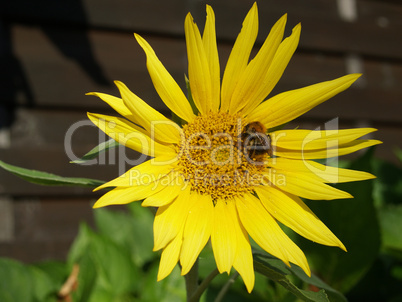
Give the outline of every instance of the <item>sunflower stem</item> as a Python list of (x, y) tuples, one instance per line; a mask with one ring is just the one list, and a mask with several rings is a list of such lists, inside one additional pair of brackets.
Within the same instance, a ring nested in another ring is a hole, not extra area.
[(195, 302), (199, 301), (200, 298), (203, 293), (210, 283), (219, 273), (218, 269), (215, 269), (203, 280), (197, 289), (190, 298), (189, 302)]
[(188, 302), (199, 301), (197, 300), (193, 300), (193, 298), (192, 298), (198, 287), (198, 259), (197, 259), (194, 264), (190, 271), (185, 275), (185, 279), (187, 296), (187, 300)]
[(234, 273), (222, 288), (218, 294), (214, 302), (221, 302), (227, 292), (232, 284), (233, 284), (238, 277), (239, 276), (238, 272), (234, 272)]

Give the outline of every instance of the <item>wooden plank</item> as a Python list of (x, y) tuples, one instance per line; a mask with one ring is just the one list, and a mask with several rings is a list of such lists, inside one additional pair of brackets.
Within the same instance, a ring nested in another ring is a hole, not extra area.
[(16, 242), (0, 243), (0, 257), (10, 258), (28, 263), (31, 263), (49, 260), (54, 260), (65, 261), (67, 257), (72, 241), (68, 240), (69, 241), (60, 241), (38, 242)]
[(28, 0), (18, 0), (8, 2), (3, 5), (1, 14), (9, 19), (14, 19), (40, 23), (72, 24), (90, 27), (104, 27), (122, 30), (132, 30), (133, 28), (144, 31), (153, 31), (161, 33), (183, 33), (183, 22), (187, 9), (187, 1), (183, 0), (173, 0), (166, 2), (155, 0), (119, 0), (115, 1), (105, 0), (60, 0), (56, 1), (48, 0), (42, 0), (33, 2)]
[[(279, 17), (287, 12), (289, 16), (289, 26), (293, 26), (299, 22), (303, 23), (303, 31), (301, 43), (301, 48), (343, 53), (354, 52), (366, 55), (402, 59), (402, 42), (396, 38), (402, 29), (402, 5), (386, 2), (356, 1), (356, 20), (349, 21), (342, 18), (338, 12), (337, 1), (329, 1), (311, 0), (307, 1), (291, 0), (268, 0), (258, 3), (260, 12), (260, 27), (264, 35), (260, 35), (259, 43), (268, 30)], [(28, 19), (34, 22), (45, 22), (69, 24), (78, 24), (95, 27), (102, 27), (111, 29), (172, 35), (183, 35), (183, 22), (187, 11), (191, 11), (199, 24), (203, 24), (205, 19), (205, 3), (200, 1), (185, 0), (177, 0), (167, 3), (154, 0), (120, 0), (116, 2), (106, 0), (64, 1), (40, 1), (38, 5), (26, 0), (18, 0), (7, 4), (4, 13), (9, 18)], [(213, 3), (217, 18), (218, 38), (233, 40), (237, 35), (244, 17), (255, 0), (239, 1), (235, 3), (229, 0), (220, 0)]]
[[(114, 86), (104, 86), (91, 79), (90, 74), (82, 69), (77, 61), (67, 60), (56, 50), (39, 29), (18, 26), (14, 29), (17, 54), (25, 69), (35, 97), (35, 106), (41, 106), (77, 108), (84, 111), (105, 110), (108, 106), (97, 98), (83, 95), (89, 91), (99, 91), (116, 95), (120, 95)], [(309, 116), (344, 116), (348, 118), (361, 118), (392, 122), (401, 122), (400, 112), (402, 111), (400, 100), (402, 96), (402, 65), (384, 60), (376, 61), (367, 59), (361, 61), (364, 76), (348, 91), (344, 93), (329, 105), (325, 104), (320, 107), (320, 111), (312, 111)], [(169, 115), (168, 110), (155, 91), (145, 66), (145, 56), (131, 34), (120, 34), (91, 31), (89, 35), (96, 60), (110, 82), (114, 79), (120, 80), (157, 110)], [(291, 62), (274, 92), (277, 93), (336, 78), (348, 73), (347, 60), (343, 57), (312, 53), (297, 52)], [(166, 67), (184, 90), (184, 74), (187, 70), (184, 40), (152, 38), (146, 36)], [(232, 44), (220, 44), (221, 65), (224, 66)], [(76, 31), (62, 31), (59, 34), (64, 41), (68, 46), (70, 37), (75, 42)], [(75, 51), (84, 59), (89, 55), (82, 45), (74, 44)], [(378, 111), (379, 100), (383, 101)]]
[(90, 198), (82, 199), (74, 199), (60, 197), (56, 199), (52, 198), (44, 199), (28, 199), (14, 200), (13, 204), (15, 217), (14, 242), (37, 242), (72, 241), (76, 236), (78, 232), (79, 224), (84, 221), (93, 226), (93, 210), (92, 206), (93, 202)]
[[(66, 30), (57, 31), (60, 38), (59, 46), (74, 48), (74, 56), (66, 57), (50, 42), (39, 28), (15, 27), (14, 32), (16, 53), (21, 63), (24, 67), (31, 91), (34, 96), (34, 105), (59, 106), (89, 108), (106, 108), (102, 101), (95, 97), (85, 96), (86, 92), (97, 91), (118, 95), (118, 91), (113, 84), (113, 80), (119, 80), (124, 82), (130, 87), (141, 97), (157, 108), (162, 110), (166, 108), (159, 98), (152, 84), (145, 65), (145, 55), (131, 34), (119, 34), (91, 31), (90, 38), (94, 50), (88, 50), (85, 43), (80, 45), (80, 31)], [(152, 41), (155, 49), (164, 49), (160, 52), (160, 59), (164, 61), (166, 67), (184, 88), (185, 54), (185, 48), (182, 41), (158, 39)], [(99, 82), (92, 76), (96, 70), (101, 70), (107, 80), (108, 85)], [(92, 57), (96, 58), (92, 65), (85, 63)]]
[[(0, 257), (7, 257), (19, 260), (25, 262), (35, 262), (49, 260), (58, 260), (65, 261), (72, 244), (78, 233), (80, 224), (84, 222), (94, 229), (94, 214), (96, 210), (92, 208), (92, 200), (89, 198), (68, 198), (58, 197), (23, 199), (16, 199), (12, 201), (14, 215), (13, 236), (12, 240), (4, 241), (0, 241)], [(119, 211), (124, 211), (127, 209), (123, 206), (115, 206), (107, 208)]]

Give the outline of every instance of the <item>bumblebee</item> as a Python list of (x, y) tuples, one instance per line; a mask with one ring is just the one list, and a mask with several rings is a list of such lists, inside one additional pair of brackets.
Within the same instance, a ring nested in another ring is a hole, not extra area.
[(266, 127), (261, 123), (257, 121), (248, 124), (244, 127), (241, 136), (243, 151), (246, 156), (248, 161), (254, 164), (263, 164), (265, 155), (268, 155), (272, 157), (271, 139), (270, 135), (266, 134)]

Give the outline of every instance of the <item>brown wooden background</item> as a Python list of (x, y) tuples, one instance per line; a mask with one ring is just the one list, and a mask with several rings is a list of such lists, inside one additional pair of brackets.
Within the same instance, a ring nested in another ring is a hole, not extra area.
[[(186, 61), (183, 24), (186, 13), (190, 10), (202, 29), (205, 19), (205, 0), (172, 0), (168, 1), (146, 0), (17, 0), (1, 2), (0, 14), (0, 159), (12, 164), (68, 176), (90, 177), (107, 180), (118, 175), (117, 165), (78, 166), (70, 164), (64, 150), (65, 133), (74, 122), (86, 120), (86, 111), (113, 113), (110, 109), (97, 98), (83, 95), (91, 90), (119, 95), (112, 80), (121, 80), (140, 96), (162, 112), (168, 114), (153, 88), (145, 66), (145, 56), (133, 37), (133, 31), (142, 34), (155, 49), (161, 60), (179, 83), (183, 86)], [(402, 3), (397, 0), (258, 0), (260, 23), (259, 46), (275, 21), (287, 11), (288, 15), (287, 35), (298, 22), (302, 22), (302, 35), (298, 50), (275, 91), (279, 92), (335, 78), (351, 72), (364, 72), (363, 76), (352, 88), (308, 113), (298, 120), (298, 124), (312, 129), (335, 117), (339, 117), (341, 127), (372, 126), (380, 130), (373, 136), (385, 142), (376, 151), (378, 156), (396, 162), (392, 151), (395, 146), (402, 148), (401, 136), (402, 132)], [(28, 261), (35, 261), (50, 258), (64, 258), (82, 220), (92, 221), (91, 203), (98, 196), (87, 189), (63, 187), (43, 187), (29, 184), (0, 169), (0, 255)], [(216, 14), (218, 36), (223, 67), (243, 19), (253, 2), (249, 0), (210, 0)], [(73, 133), (73, 150), (79, 157), (98, 144), (98, 131), (92, 126), (83, 126)]]

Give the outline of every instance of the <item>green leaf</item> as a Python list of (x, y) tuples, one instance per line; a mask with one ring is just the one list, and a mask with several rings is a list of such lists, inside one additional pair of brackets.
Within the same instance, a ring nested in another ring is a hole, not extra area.
[(303, 290), (294, 285), (286, 276), (282, 269), (279, 270), (278, 263), (279, 265), (278, 259), (271, 258), (263, 258), (258, 255), (254, 257), (254, 267), (255, 271), (261, 274), (278, 283), (295, 295), (295, 296), (303, 301), (307, 301), (309, 302), (313, 301), (318, 302), (330, 302), (326, 293), (323, 289), (317, 292)]
[(75, 264), (79, 262), (84, 256), (87, 253), (91, 238), (90, 235), (90, 230), (88, 226), (84, 223), (81, 223), (80, 225), (78, 234), (73, 243), (70, 249), (67, 257), (67, 261), (68, 265), (70, 268)]
[(34, 301), (40, 302), (49, 301), (53, 297), (54, 299), (58, 290), (58, 284), (55, 282), (47, 275), (41, 270), (33, 266), (27, 266), (27, 268), (30, 272), (31, 278), (33, 285), (33, 295)]
[[(338, 248), (318, 245), (298, 236), (293, 238), (296, 242), (306, 254), (311, 267), (324, 281), (343, 293), (348, 291), (364, 276), (371, 266), (378, 255), (381, 243), (379, 225), (376, 210), (373, 203), (373, 180), (363, 181), (339, 184), (335, 187), (353, 194), (354, 198), (350, 199), (323, 201), (305, 201), (315, 214), (323, 221), (344, 244), (349, 252), (345, 252)], [(363, 171), (372, 172), (371, 162), (373, 149), (368, 151), (365, 155), (352, 162), (348, 168)]]
[(0, 295), (2, 302), (29, 302), (33, 301), (34, 293), (34, 288), (33, 281), (31, 277), (30, 269), (17, 261), (9, 259), (0, 259), (0, 274), (1, 278), (0, 287)]
[(26, 265), (14, 260), (2, 258), (0, 258), (0, 274), (1, 278), (0, 287), (0, 301), (5, 302), (12, 301), (43, 302), (57, 301), (56, 296), (61, 284), (60, 280), (55, 279), (37, 265)]
[(41, 185), (54, 186), (73, 186), (92, 187), (96, 187), (101, 185), (105, 183), (104, 181), (92, 179), (82, 178), (64, 177), (49, 173), (40, 171), (27, 169), (8, 164), (0, 160), (0, 167), (25, 180), (29, 182)]
[(67, 264), (64, 262), (52, 260), (48, 260), (50, 261), (45, 261), (33, 264), (32, 266), (40, 270), (46, 274), (57, 286), (58, 290), (61, 287), (67, 278), (69, 273), (67, 269)]
[(313, 273), (311, 277), (308, 277), (300, 267), (293, 265), (292, 265), (290, 269), (291, 272), (301, 280), (304, 282), (319, 288), (324, 289), (328, 297), (331, 302), (346, 302), (347, 300), (345, 296), (340, 292), (336, 290), (327, 284), (322, 280), (315, 275)]
[(117, 244), (105, 236), (97, 234), (92, 231), (84, 224), (81, 226), (79, 234), (69, 254), (69, 264), (77, 263), (80, 267), (80, 271), (78, 281), (79, 286), (76, 293), (74, 293), (75, 301), (98, 301), (99, 292), (102, 292), (104, 297), (114, 297), (108, 301), (119, 301), (120, 298), (132, 295), (137, 289), (140, 278), (140, 272), (131, 259), (130, 251), (125, 247)]
[(86, 162), (95, 158), (101, 153), (114, 148), (120, 145), (119, 143), (112, 139), (109, 139), (109, 140), (100, 144), (91, 150), (87, 153), (80, 159), (75, 160), (70, 162), (70, 163), (81, 164)]
[(96, 288), (96, 284), (98, 281), (98, 277), (95, 262), (89, 253), (87, 253), (82, 255), (77, 263), (79, 266), (79, 272), (77, 280), (77, 286), (76, 290), (72, 292), (72, 301), (82, 302), (86, 302), (90, 301), (90, 298), (93, 294)]
[(147, 262), (157, 257), (159, 255), (153, 252), (153, 221), (154, 217), (148, 208), (141, 207), (140, 203), (132, 203), (129, 207), (131, 213), (119, 211), (114, 211), (106, 209), (98, 209), (94, 210), (96, 226), (100, 233), (119, 245), (124, 247), (131, 252), (132, 259), (137, 266), (141, 267)]
[(378, 209), (389, 204), (396, 204), (401, 203), (402, 199), (402, 169), (399, 167), (383, 160), (379, 159), (373, 159), (373, 171), (377, 178), (374, 185), (374, 193), (375, 203)]
[(72, 293), (73, 301), (84, 302), (89, 301), (89, 298), (94, 290), (97, 278), (96, 266), (89, 252), (89, 247), (91, 240), (91, 232), (88, 226), (84, 223), (81, 223), (78, 235), (75, 239), (71, 248), (68, 255), (68, 265), (70, 272), (74, 264), (78, 264), (80, 270), (78, 276), (78, 286), (76, 290)]
[(91, 243), (89, 247), (89, 251), (95, 263), (98, 276), (98, 285), (112, 293), (117, 297), (129, 293), (133, 293), (137, 290), (138, 282), (140, 279), (140, 274), (138, 269), (131, 260), (130, 251), (116, 244), (106, 237), (92, 233)]
[(392, 205), (392, 204), (384, 207), (379, 210), (379, 214), (381, 227), (382, 239), (382, 243), (384, 248), (390, 250), (398, 250), (402, 252), (402, 238), (401, 234), (402, 226), (402, 205)]
[(166, 302), (185, 301), (186, 297), (185, 282), (183, 276), (180, 275), (180, 270), (178, 266), (175, 267), (171, 274), (161, 281), (157, 282), (157, 275), (159, 263), (154, 263), (149, 269), (148, 274), (144, 277), (143, 282), (141, 286), (140, 297), (139, 301), (151, 301)]

